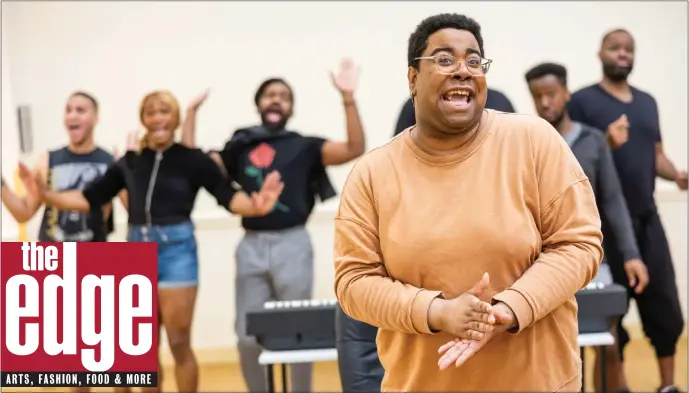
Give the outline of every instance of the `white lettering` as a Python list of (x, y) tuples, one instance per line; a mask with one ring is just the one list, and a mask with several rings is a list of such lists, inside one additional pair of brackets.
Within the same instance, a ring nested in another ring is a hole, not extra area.
[[(137, 356), (145, 354), (151, 349), (153, 340), (153, 327), (152, 323), (138, 323), (138, 344), (134, 346), (133, 339), (133, 329), (134, 317), (152, 317), (152, 285), (147, 277), (140, 275), (131, 275), (124, 278), (119, 285), (119, 345), (122, 351), (132, 356)], [(139, 289), (139, 293), (138, 306), (133, 307), (133, 287), (136, 285)]]
[(57, 248), (54, 246), (49, 246), (44, 249), (43, 246), (37, 246), (35, 242), (23, 242), (21, 247), (23, 259), (22, 262), (22, 266), (25, 271), (42, 271), (46, 270), (50, 271), (54, 271), (58, 268), (57, 255)]
[(22, 253), (22, 266), (24, 271), (29, 271), (31, 270), (30, 265), (31, 257), (29, 253), (31, 247), (27, 242), (23, 242), (21, 247)]
[(152, 379), (150, 373), (136, 373), (132, 374), (128, 373), (126, 377), (126, 384), (132, 386), (139, 386), (143, 385), (148, 386), (152, 386)]
[[(20, 317), (35, 317), (39, 316), (39, 289), (37, 281), (33, 277), (26, 275), (21, 275), (16, 275), (8, 279), (5, 288), (5, 300), (6, 304), (5, 311), (6, 325), (5, 329), (6, 333), (6, 346), (9, 351), (14, 354), (20, 356), (30, 355), (38, 349), (39, 343), (39, 323), (27, 323), (24, 325), (25, 333), (25, 343), (21, 346), (19, 338), (20, 334)], [(24, 285), (25, 293), (25, 306), (21, 307), (19, 301), (20, 287)]]
[[(45, 257), (44, 259), (45, 269), (49, 271), (53, 271), (57, 270), (58, 264), (58, 249), (54, 246), (47, 246), (45, 252)], [(65, 257), (64, 253), (70, 250), (73, 255), (75, 265), (76, 263), (76, 243), (68, 243), (63, 246), (63, 263)]]
[[(114, 352), (115, 336), (114, 327), (115, 311), (114, 276), (102, 276), (88, 275), (82, 279), (81, 288), (81, 326), (82, 342), (87, 345), (92, 346), (98, 345), (100, 349), (100, 360), (96, 362), (96, 354), (94, 349), (83, 349), (81, 354), (82, 364), (86, 369), (94, 372), (110, 370), (114, 363)], [(96, 287), (101, 288), (100, 321), (100, 334), (96, 330), (96, 324), (95, 303)]]
[[(52, 274), (45, 278), (43, 285), (43, 321), (44, 325), (43, 334), (44, 339), (43, 344), (46, 354), (53, 356), (62, 353), (72, 355), (77, 353), (76, 339), (77, 299), (77, 286), (76, 282), (77, 268), (76, 243), (63, 243), (62, 260), (62, 277)], [(62, 343), (57, 341), (57, 328), (58, 318), (57, 311), (58, 287), (62, 288), (63, 299), (62, 306)], [(46, 248), (46, 267), (50, 264), (49, 250), (56, 248), (51, 246)], [(57, 261), (53, 261), (55, 266), (57, 268)], [(58, 251), (55, 250), (55, 257)]]
[(110, 379), (108, 374), (92, 374), (88, 373), (90, 374), (86, 374), (86, 380), (87, 384), (92, 385), (92, 384), (101, 385), (106, 385), (110, 383)]
[[(115, 294), (115, 277), (111, 275), (98, 276), (89, 274), (81, 280), (80, 287), (77, 278), (77, 243), (65, 241), (62, 245), (62, 275), (50, 274), (43, 281), (43, 294), (36, 278), (26, 274), (17, 275), (9, 278), (5, 287), (6, 325), (6, 347), (12, 353), (19, 356), (29, 355), (37, 351), (43, 333), (43, 349), (47, 355), (53, 356), (61, 354), (72, 355), (77, 354), (77, 307), (81, 306), (81, 342), (90, 348), (81, 349), (81, 362), (86, 369), (93, 372), (108, 371), (115, 363), (115, 317), (119, 318), (119, 332), (118, 343), (121, 350), (131, 356), (140, 356), (150, 351), (153, 345), (153, 323), (135, 323), (134, 318), (153, 317), (153, 288), (149, 279), (141, 275), (130, 275), (122, 279)], [(22, 253), (22, 266), (25, 271), (54, 271), (59, 267), (58, 250), (55, 246), (38, 246), (34, 243), (23, 243), (21, 247)], [(58, 287), (63, 289), (62, 316), (57, 313)], [(42, 317), (42, 323), (22, 323), (21, 317)], [(57, 332), (59, 318), (62, 318), (62, 341), (58, 342)], [(99, 315), (96, 314), (96, 291), (98, 287), (100, 294)], [(133, 306), (134, 285), (138, 288), (138, 306)], [(20, 306), (20, 295), (22, 287), (26, 294), (25, 305)], [(20, 329), (24, 329), (25, 343), (20, 345)], [(138, 331), (138, 343), (134, 345), (133, 330)], [(119, 295), (119, 310), (115, 310), (115, 295)], [(77, 290), (81, 292), (81, 305), (77, 304)], [(43, 308), (39, 311), (39, 301), (41, 294), (43, 298)], [(100, 359), (96, 362), (96, 350), (98, 346)], [(100, 329), (96, 329), (96, 321), (100, 321)]]

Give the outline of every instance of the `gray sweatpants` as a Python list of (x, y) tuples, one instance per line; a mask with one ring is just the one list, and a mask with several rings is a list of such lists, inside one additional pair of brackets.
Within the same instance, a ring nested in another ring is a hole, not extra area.
[[(242, 371), (249, 392), (267, 392), (265, 368), (257, 363), (261, 349), (254, 337), (246, 336), (246, 312), (251, 309), (260, 309), (265, 302), (273, 300), (292, 300), (311, 299), (313, 286), (313, 250), (310, 237), (305, 227), (301, 226), (281, 231), (247, 231), (238, 246), (236, 252), (237, 269), (235, 289), (236, 309), (237, 314), (235, 327), (238, 340), (238, 346)], [(290, 381), (291, 391), (307, 393), (311, 391), (312, 364), (295, 364), (288, 368), (291, 370)]]

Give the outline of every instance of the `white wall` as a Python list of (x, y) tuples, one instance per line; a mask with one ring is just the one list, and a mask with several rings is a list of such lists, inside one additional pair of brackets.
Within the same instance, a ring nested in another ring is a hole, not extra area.
[[(444, 2), (440, 3), (382, 2), (321, 3), (159, 2), (15, 2), (3, 4), (4, 20), (3, 40), (7, 39), (14, 102), (32, 105), (36, 152), (65, 144), (61, 123), (64, 101), (71, 91), (82, 88), (95, 94), (102, 107), (97, 139), (104, 148), (123, 147), (127, 131), (138, 126), (137, 111), (139, 101), (148, 90), (165, 88), (177, 95), (183, 105), (208, 86), (213, 90), (200, 114), (198, 143), (205, 148), (220, 147), (234, 128), (258, 121), (252, 97), (260, 81), (274, 75), (285, 76), (296, 89), (296, 116), (290, 126), (308, 134), (340, 139), (345, 137), (343, 113), (340, 100), (328, 77), (328, 71), (335, 69), (341, 56), (353, 56), (363, 69), (357, 97), (370, 149), (389, 139), (401, 106), (407, 96), (406, 49), (408, 36), (424, 17), (441, 12), (462, 12), (476, 18), (483, 26), (487, 56), (495, 60), (488, 77), (489, 84), (505, 92), (520, 112), (534, 112), (523, 77), (524, 71), (539, 61), (559, 61), (569, 68), (572, 90), (600, 80), (597, 52), (604, 31), (625, 26), (636, 36), (637, 58), (631, 82), (653, 94), (659, 103), (665, 148), (679, 168), (687, 166), (687, 49), (686, 3), (608, 3)], [(204, 192), (199, 197), (195, 214), (201, 251), (201, 285), (193, 343), (198, 347), (225, 347), (234, 345), (233, 250), (241, 235), (237, 219), (227, 217)], [(658, 199), (673, 251), (683, 302), (686, 307), (686, 252), (687, 222), (686, 196), (663, 181)], [(332, 298), (332, 219), (337, 200), (318, 208), (309, 225), (314, 241), (317, 263), (315, 297)], [(351, 166), (329, 170), (339, 190)], [(116, 240), (124, 240), (124, 223), (119, 221)], [(29, 227), (29, 236), (35, 236), (38, 218)], [(8, 133), (3, 122), (3, 146)], [(118, 219), (127, 217), (118, 206)]]
[[(4, 13), (2, 15), (3, 22), (2, 27), (2, 116), (0, 116), (1, 121), (2, 133), (1, 153), (2, 174), (8, 184), (12, 186), (15, 178), (15, 170), (20, 153), (19, 135), (18, 132), (16, 113), (12, 93), (9, 60), (9, 53), (4, 24), (6, 17)], [(18, 240), (19, 232), (18, 225), (2, 204), (0, 216), (2, 219), (0, 233), (2, 240)]]

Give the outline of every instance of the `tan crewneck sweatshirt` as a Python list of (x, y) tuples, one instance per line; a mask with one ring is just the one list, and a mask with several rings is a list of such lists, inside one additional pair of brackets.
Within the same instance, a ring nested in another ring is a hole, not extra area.
[[(601, 225), (591, 186), (567, 144), (551, 125), (536, 116), (485, 111), (477, 138), (453, 154), (440, 157), (426, 154), (410, 139), (411, 128), (361, 158), (347, 178), (335, 222), (335, 286), (337, 298), (347, 315), (380, 328), (377, 340), (380, 359), (386, 371), (382, 391), (548, 392), (581, 390), (581, 365), (577, 340), (577, 306), (573, 295), (595, 276), (603, 255)], [(488, 271), (491, 282), (483, 301), (503, 301), (514, 311), (519, 325), (518, 333), (501, 333), (461, 367), (440, 371), (438, 348), (453, 338), (444, 332), (433, 334), (428, 325), (428, 307), (435, 297), (455, 298), (479, 282), (483, 273)]]

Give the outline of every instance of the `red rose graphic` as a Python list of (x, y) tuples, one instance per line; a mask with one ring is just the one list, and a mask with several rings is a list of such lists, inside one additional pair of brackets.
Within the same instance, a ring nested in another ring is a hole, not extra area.
[(272, 163), (276, 153), (274, 149), (269, 145), (265, 143), (262, 143), (259, 145), (250, 152), (248, 156), (250, 161), (255, 167), (263, 169), (270, 167)]

